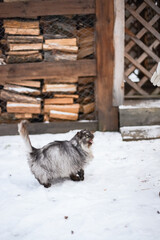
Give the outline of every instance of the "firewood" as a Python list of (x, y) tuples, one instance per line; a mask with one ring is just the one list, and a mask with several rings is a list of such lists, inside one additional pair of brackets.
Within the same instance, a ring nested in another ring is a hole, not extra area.
[(4, 20), (3, 23), (4, 28), (13, 28), (28, 29), (39, 29), (39, 21), (24, 21), (16, 20), (12, 20), (6, 19), (8, 20)]
[(67, 94), (69, 95), (63, 94), (54, 94), (54, 97), (57, 98), (69, 98), (78, 99), (79, 97), (79, 95), (75, 94)]
[(89, 46), (91, 47), (87, 47), (80, 49), (79, 50), (78, 55), (78, 59), (81, 59), (90, 55), (94, 53), (94, 46)]
[(91, 95), (86, 97), (80, 96), (80, 97), (77, 101), (78, 103), (85, 104), (92, 102), (94, 99), (94, 95)]
[(20, 36), (8, 35), (7, 38), (8, 43), (42, 43), (43, 41), (43, 35), (37, 36)]
[(31, 0), (3, 0), (3, 2), (21, 2), (26, 1), (24, 2), (29, 1)]
[(95, 77), (79, 77), (78, 80), (78, 84), (81, 85), (85, 85), (89, 83), (91, 83), (95, 81)]
[(24, 87), (12, 85), (10, 84), (5, 84), (4, 86), (4, 90), (6, 90), (18, 93), (24, 94), (39, 95), (40, 95), (40, 91), (38, 90), (37, 89)]
[(73, 120), (74, 121), (78, 119), (78, 114), (77, 113), (73, 113), (58, 111), (52, 110), (51, 109), (49, 117), (50, 116), (51, 118), (58, 119), (69, 120)]
[(31, 44), (9, 44), (10, 51), (17, 51), (32, 50), (41, 50), (42, 48), (42, 43), (35, 43)]
[(62, 39), (47, 39), (45, 40), (45, 44), (50, 45), (55, 45), (58, 46), (56, 45), (61, 46), (77, 46), (77, 42), (76, 38), (71, 38), (67, 39), (66, 38)]
[(18, 63), (33, 62), (38, 62), (42, 61), (42, 54), (40, 53), (35, 53), (37, 54), (22, 55), (11, 55), (7, 56), (6, 63), (11, 63), (9, 64), (14, 63)]
[(5, 28), (5, 32), (6, 34), (15, 35), (40, 35), (40, 29), (36, 29), (22, 28)]
[(76, 92), (77, 88), (78, 87), (74, 84), (45, 84), (43, 88), (42, 92), (69, 92), (73, 93)]
[(15, 114), (6, 112), (4, 112), (0, 114), (0, 123), (9, 123), (16, 120), (15, 118)]
[(36, 104), (41, 102), (41, 99), (28, 96), (15, 93), (9, 91), (1, 90), (0, 93), (0, 99), (4, 100), (5, 101), (21, 102), (22, 103), (34, 103)]
[(96, 119), (96, 115), (95, 112), (94, 112), (87, 114), (82, 114), (84, 113), (81, 114), (80, 112), (79, 116), (79, 120), (95, 120)]
[(58, 77), (58, 76), (54, 78), (50, 78), (44, 79), (44, 83), (48, 84), (57, 83), (74, 83), (78, 82), (78, 77), (77, 76), (63, 77)]
[(0, 116), (2, 111), (1, 108), (0, 106), (0, 108)]
[(78, 92), (81, 92), (87, 89), (87, 90), (91, 92), (93, 88), (93, 84), (91, 82), (90, 84), (84, 85), (82, 85), (78, 86)]
[(4, 53), (7, 55), (30, 55), (37, 54), (40, 52), (37, 50), (33, 51), (11, 51)]
[(30, 113), (23, 113), (25, 114), (16, 113), (15, 116), (16, 119), (31, 119), (33, 115)]
[(41, 104), (37, 104), (25, 103), (11, 102), (7, 102), (7, 112), (10, 113), (29, 113), (40, 114), (41, 112)]
[(49, 120), (49, 114), (46, 114), (45, 112), (44, 117), (44, 122), (49, 122), (50, 118)]
[(64, 105), (65, 104), (73, 104), (73, 98), (53, 98), (51, 99), (44, 99), (44, 103), (45, 105), (56, 104)]
[(95, 103), (90, 103), (82, 106), (83, 112), (85, 114), (93, 112), (95, 108)]
[(79, 112), (80, 105), (78, 104), (71, 104), (69, 105), (44, 105), (44, 113), (50, 112), (52, 110), (60, 111), (64, 112), (77, 113)]
[(43, 44), (43, 48), (44, 52), (46, 50), (53, 50), (53, 49), (62, 51), (63, 52), (77, 53), (78, 51), (78, 47), (76, 46), (69, 46), (59, 45), (47, 44)]
[(41, 84), (41, 82), (39, 81), (31, 81), (25, 80), (27, 81), (23, 80), (20, 82), (16, 82), (18, 81), (12, 82), (7, 82), (8, 84), (12, 84), (22, 86), (31, 87), (36, 88), (40, 88)]
[(64, 60), (74, 61), (77, 60), (77, 54), (69, 53), (66, 52), (66, 53), (58, 51), (52, 52), (53, 51), (48, 51), (44, 53), (44, 60), (47, 62), (59, 61)]

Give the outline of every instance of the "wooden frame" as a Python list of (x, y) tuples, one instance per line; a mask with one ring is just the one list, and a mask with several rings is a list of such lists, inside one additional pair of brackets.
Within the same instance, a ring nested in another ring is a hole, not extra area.
[(96, 39), (97, 61), (93, 60), (80, 60), (73, 62), (69, 62), (65, 61), (54, 64), (45, 62), (41, 63), (35, 63), (15, 64), (4, 66), (0, 66), (1, 75), (0, 76), (0, 82), (11, 81), (11, 77), (13, 80), (28, 79), (36, 79), (44, 77), (51, 77), (64, 72), (68, 75), (85, 76), (97, 76), (96, 89), (96, 94), (98, 121), (98, 129), (101, 131), (109, 131), (118, 130), (118, 108), (113, 106), (113, 89), (114, 67), (114, 48), (113, 44), (114, 26), (114, 0), (63, 0), (36, 0), (32, 1), (7, 3), (0, 3), (0, 18), (17, 17), (32, 17), (50, 15), (79, 14), (96, 14), (97, 19), (96, 28)]

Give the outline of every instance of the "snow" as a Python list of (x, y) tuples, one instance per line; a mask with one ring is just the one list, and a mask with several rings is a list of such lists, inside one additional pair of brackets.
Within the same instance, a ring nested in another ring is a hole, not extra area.
[(13, 102), (8, 102), (7, 105), (9, 107), (39, 107), (40, 105), (41, 104), (37, 104), (25, 103), (19, 103), (15, 102), (17, 103)]
[(76, 116), (77, 114), (76, 113), (62, 112), (63, 111), (50, 110), (50, 113), (53, 114), (58, 114), (67, 115)]
[[(160, 187), (160, 139), (155, 140), (123, 142), (120, 133), (106, 133), (96, 132), (93, 147), (94, 160), (85, 168), (85, 180), (81, 182), (74, 182), (68, 179), (58, 182), (50, 188), (46, 189), (38, 183), (31, 173), (29, 169), (24, 151), (23, 143), (19, 136), (6, 136), (0, 137), (0, 240), (32, 240), (36, 239), (41, 240), (108, 240), (160, 240), (160, 199), (159, 195)], [(54, 140), (70, 140), (77, 131), (71, 131), (65, 134), (53, 134), (31, 135), (31, 141), (34, 147), (40, 147)]]

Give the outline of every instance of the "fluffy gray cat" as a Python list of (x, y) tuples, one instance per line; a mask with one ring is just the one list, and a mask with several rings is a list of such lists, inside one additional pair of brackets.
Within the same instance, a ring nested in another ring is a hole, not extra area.
[(37, 149), (32, 146), (30, 140), (26, 126), (27, 121), (23, 120), (18, 125), (18, 130), (21, 136), (24, 141), (27, 151), (28, 155), (28, 160), (29, 166), (36, 179), (45, 187), (50, 187), (54, 180), (61, 178), (70, 177), (73, 181), (77, 181), (84, 180), (84, 167), (93, 157), (91, 149), (91, 146), (93, 142), (94, 135), (90, 131), (86, 130), (82, 130), (77, 133), (70, 141), (55, 141), (48, 144), (41, 148)]

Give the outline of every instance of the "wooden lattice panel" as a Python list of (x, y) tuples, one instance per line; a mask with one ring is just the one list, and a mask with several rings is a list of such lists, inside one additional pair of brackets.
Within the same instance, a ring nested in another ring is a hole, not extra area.
[(125, 31), (126, 35), (125, 40), (125, 98), (160, 98), (160, 88), (154, 86), (150, 83), (150, 79), (156, 68), (157, 64), (160, 60), (160, 5), (159, 1), (151, 0), (146, 0), (142, 1), (134, 0), (135, 1), (126, 0), (125, 11), (125, 18), (126, 16), (125, 25)]

